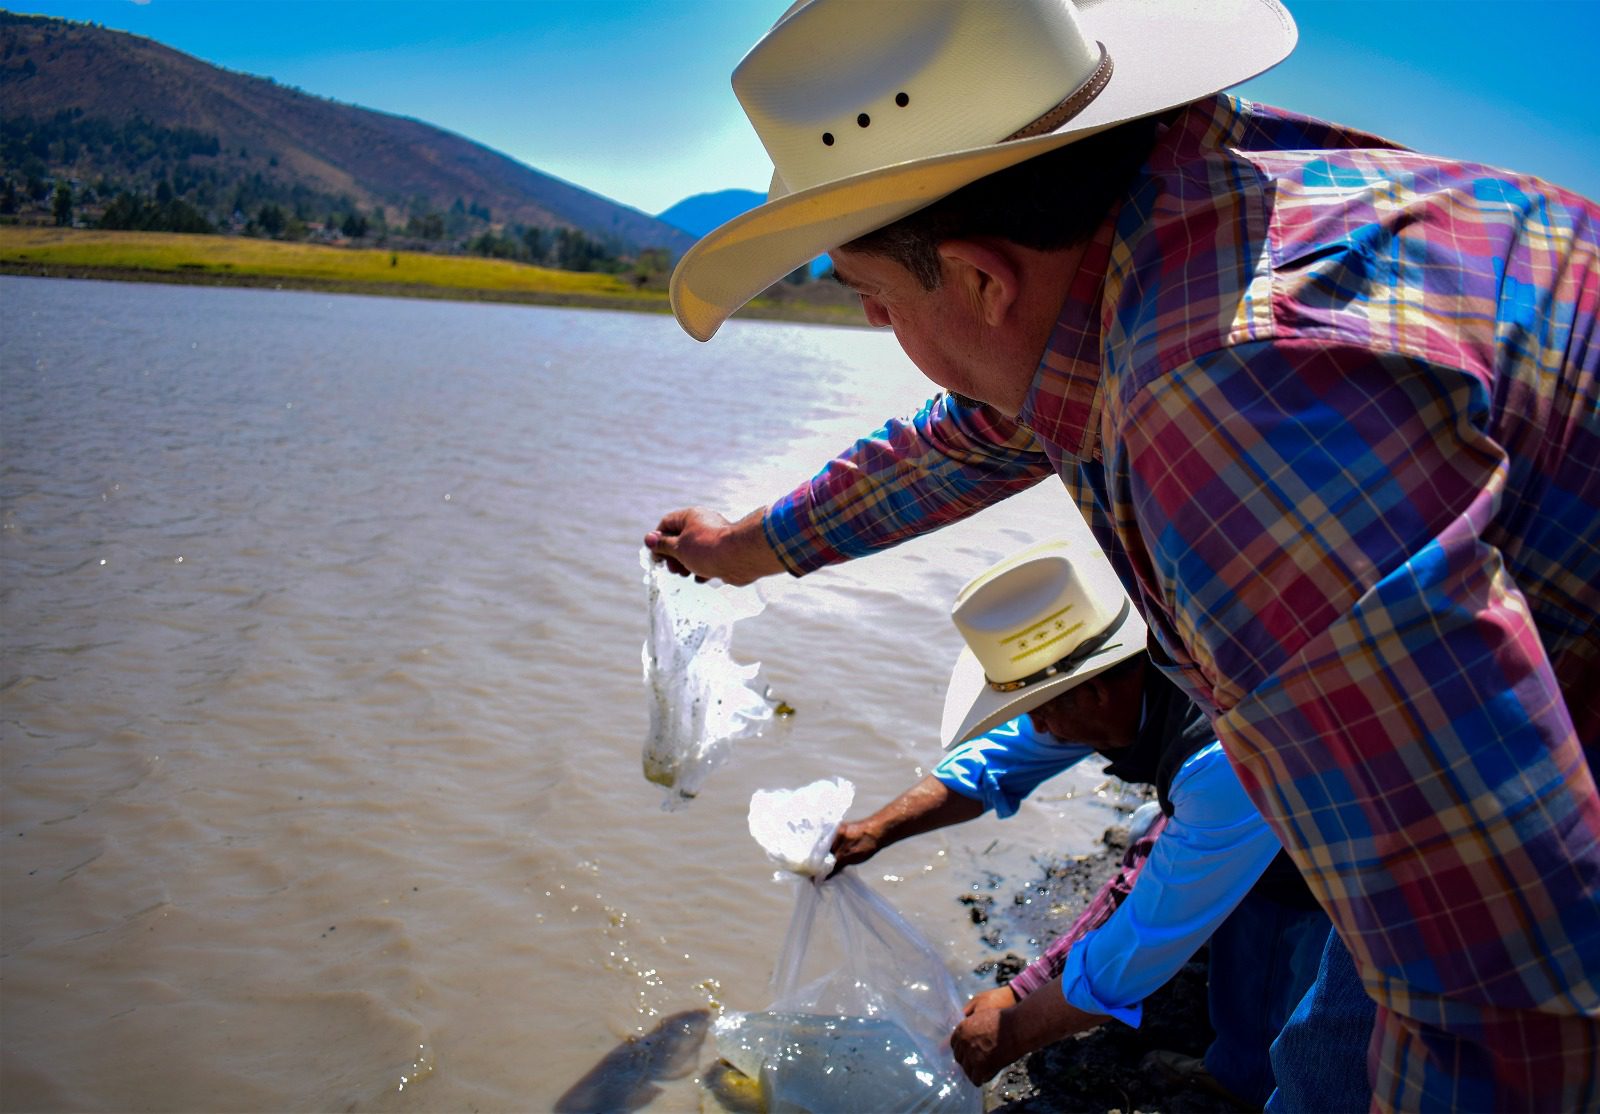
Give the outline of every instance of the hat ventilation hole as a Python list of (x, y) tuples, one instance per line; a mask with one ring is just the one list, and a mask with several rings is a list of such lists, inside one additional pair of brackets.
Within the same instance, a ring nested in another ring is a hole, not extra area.
[(871, 124), (871, 119), (869, 115), (865, 113), (860, 113), (857, 118), (858, 127), (865, 128)]
[(896, 105), (903, 108), (907, 106), (909, 102), (908, 94), (902, 91), (898, 93), (895, 98)]
[(825, 146), (832, 146), (834, 143), (834, 135), (830, 132), (825, 132), (822, 136), (822, 141)]

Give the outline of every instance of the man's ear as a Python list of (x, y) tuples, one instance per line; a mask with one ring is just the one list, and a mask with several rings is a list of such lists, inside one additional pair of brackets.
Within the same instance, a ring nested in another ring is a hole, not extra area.
[(1020, 294), (1020, 268), (1017, 260), (1004, 250), (1004, 244), (995, 241), (952, 239), (941, 244), (938, 251), (946, 270), (946, 281), (952, 281), (966, 288), (975, 310), (990, 328), (998, 327), (1005, 322)]
[(1102, 677), (1098, 675), (1076, 687), (1082, 694), (1080, 698), (1084, 703), (1097, 710), (1104, 710), (1112, 704), (1114, 697), (1111, 687)]

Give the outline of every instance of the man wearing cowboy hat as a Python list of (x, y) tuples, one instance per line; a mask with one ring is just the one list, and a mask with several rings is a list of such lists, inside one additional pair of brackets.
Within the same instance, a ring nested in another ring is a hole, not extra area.
[(1600, 1108), (1600, 799), (1590, 767), (1600, 745), (1600, 206), (1531, 177), (1414, 154), (1379, 138), (1218, 93), (1284, 58), (1296, 39), (1294, 21), (1276, 0), (809, 1), (795, 4), (736, 68), (733, 86), (776, 166), (769, 202), (705, 236), (679, 263), (671, 289), (683, 328), (705, 340), (748, 298), (805, 260), (831, 251), (839, 276), (944, 394), (854, 446), (798, 490), (734, 523), (701, 508), (666, 514), (645, 543), (677, 569), (742, 583), (778, 571), (798, 575), (933, 530), (1053, 474), (1068, 486), (1147, 623), (1170, 676), (1209, 714), (1243, 784), (1332, 918), (1379, 1010), (1371, 1047), (1375, 1102), (1383, 1108)]
[[(1144, 997), (1164, 984), (1211, 937), (1210, 1003), (1216, 1037), (1202, 1062), (1160, 1053), (1157, 1062), (1184, 1082), (1218, 1091), (1243, 1106), (1262, 1108), (1275, 1087), (1267, 1049), (1315, 974), (1330, 925), (1231, 770), (1206, 717), (1149, 659), (1146, 628), (1105, 562), (1058, 541), (1042, 543), (999, 563), (969, 583), (958, 596), (952, 615), (966, 642), (947, 689), (941, 735), (950, 753), (931, 774), (872, 815), (840, 825), (832, 849), (839, 868), (860, 863), (904, 838), (975, 818), (990, 809), (1007, 818), (1042, 781), (1097, 752), (1110, 759), (1108, 774), (1156, 787), (1160, 819), (1133, 840), (1149, 857), (1112, 881), (1130, 895), (1117, 906), (1108, 894), (1009, 984), (974, 998), (952, 1040), (958, 1061), (976, 1084), (1033, 1050), (1116, 1017), (1137, 1027)], [(1366, 1110), (1370, 1099), (1363, 1063), (1372, 1005), (1363, 998), (1355, 1005), (1367, 1028), (1344, 1047), (1324, 1047), (1319, 1054), (1345, 1068), (1322, 1083), (1317, 1096), (1327, 1110)]]

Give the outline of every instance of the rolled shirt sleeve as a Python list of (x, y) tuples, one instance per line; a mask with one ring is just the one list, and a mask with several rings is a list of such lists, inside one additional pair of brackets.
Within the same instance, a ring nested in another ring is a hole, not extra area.
[(1150, 858), (1128, 898), (1105, 924), (1089, 933), (1066, 955), (1061, 988), (1068, 1002), (1086, 1012), (1109, 1015), (1134, 1026), (1141, 1024), (1143, 999), (1168, 981), (1187, 962), (1245, 896), (1280, 849), (1279, 842), (1243, 790), (1219, 743), (1213, 743), (1192, 755), (1179, 770), (1169, 791), (1174, 814), (1152, 849)]
[(1039, 784), (1096, 752), (1086, 745), (1061, 742), (1035, 731), (1025, 715), (954, 747), (932, 773), (953, 792), (976, 799), (1002, 819), (1014, 815), (1020, 804)]

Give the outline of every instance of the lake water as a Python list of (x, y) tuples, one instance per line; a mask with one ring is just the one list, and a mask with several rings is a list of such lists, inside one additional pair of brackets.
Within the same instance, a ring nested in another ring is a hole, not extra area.
[[(637, 549), (661, 511), (696, 501), (739, 514), (790, 487), (886, 415), (913, 411), (930, 391), (887, 333), (735, 321), (710, 345), (695, 344), (666, 316), (6, 277), (0, 280), (0, 1098), (8, 1110), (544, 1110), (617, 1043), (681, 1009), (760, 1009), (793, 900), (745, 829), (750, 793), (840, 774), (857, 783), (858, 816), (912, 783), (935, 760), (942, 689), (959, 644), (947, 607), (964, 580), (1026, 542), (1078, 521), (1054, 483), (895, 552), (802, 579), (763, 582), (764, 613), (739, 625), (733, 647), (798, 714), (740, 745), (697, 800), (671, 813), (639, 768), (648, 710), (639, 657), (648, 619)], [(1040, 852), (1083, 852), (1114, 815), (1091, 769), (1046, 785), (1014, 820), (985, 820), (889, 849), (863, 875), (930, 937), (973, 992), (972, 965), (989, 955), (957, 897), (987, 871), (1026, 873)], [(700, 1110), (697, 1073), (661, 1084), (650, 1110)]]

